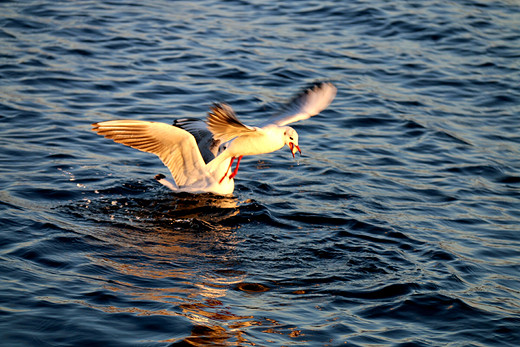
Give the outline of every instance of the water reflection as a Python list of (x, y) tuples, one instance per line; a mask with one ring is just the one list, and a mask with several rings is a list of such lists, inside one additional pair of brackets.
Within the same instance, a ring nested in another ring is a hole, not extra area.
[(180, 340), (174, 337), (160, 341), (198, 346), (210, 343), (220, 345), (240, 345), (246, 343), (242, 328), (261, 324), (252, 317), (234, 313), (226, 302), (229, 290), (240, 289), (249, 275), (241, 269), (237, 255), (237, 245), (242, 241), (236, 234), (236, 229), (225, 222), (239, 213), (239, 202), (234, 198), (224, 198), (212, 196), (196, 196), (186, 195), (163, 201), (139, 199), (105, 201), (105, 206), (100, 208), (100, 201), (91, 202), (89, 209), (102, 210), (111, 217), (109, 226), (91, 230), (91, 235), (106, 242), (110, 246), (107, 252), (89, 255), (90, 262), (106, 277), (101, 290), (103, 296), (113, 297), (109, 306), (92, 300), (82, 303), (108, 313), (125, 312), (140, 316), (162, 315), (186, 318), (187, 331), (191, 324), (191, 335)]

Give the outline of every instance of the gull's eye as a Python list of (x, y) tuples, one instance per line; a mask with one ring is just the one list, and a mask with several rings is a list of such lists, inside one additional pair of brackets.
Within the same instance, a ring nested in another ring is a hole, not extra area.
[(289, 137), (290, 140), (293, 141), (293, 137)]

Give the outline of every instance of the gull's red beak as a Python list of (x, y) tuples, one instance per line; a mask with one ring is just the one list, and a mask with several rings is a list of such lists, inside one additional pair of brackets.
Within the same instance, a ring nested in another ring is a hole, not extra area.
[(296, 149), (300, 154), (301, 156), (301, 151), (298, 145), (294, 145), (291, 141), (289, 144), (289, 145), (291, 152), (293, 156), (294, 159), (295, 157)]

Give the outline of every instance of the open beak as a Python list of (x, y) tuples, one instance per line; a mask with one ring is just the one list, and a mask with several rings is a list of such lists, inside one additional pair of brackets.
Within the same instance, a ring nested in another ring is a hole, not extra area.
[(291, 152), (293, 156), (294, 159), (295, 157), (296, 149), (300, 154), (301, 157), (301, 151), (298, 145), (294, 145), (291, 141), (289, 144), (289, 145)]

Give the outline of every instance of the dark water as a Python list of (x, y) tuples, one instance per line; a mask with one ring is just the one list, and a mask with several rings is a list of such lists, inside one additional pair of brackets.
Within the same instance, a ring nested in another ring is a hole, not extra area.
[[(274, 345), (385, 345), (518, 346), (520, 338), (520, 6), (516, 0), (319, 1), (272, 2), (254, 1), (110, 1), (28, 1), (0, 3), (0, 220), (0, 342), (6, 346), (105, 346)], [(153, 180), (154, 174), (168, 172), (156, 157), (108, 141), (90, 132), (90, 122), (126, 118), (169, 122), (178, 117), (204, 117), (213, 100), (230, 102), (244, 122), (253, 125), (300, 89), (316, 80), (330, 80), (339, 88), (336, 100), (322, 115), (295, 125), (304, 155), (297, 165), (286, 148), (276, 153), (243, 159), (234, 198), (173, 194)]]

